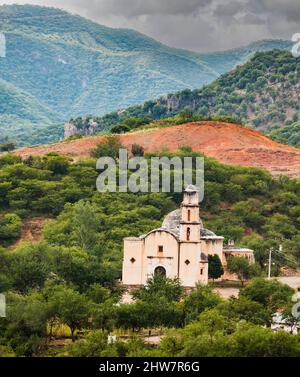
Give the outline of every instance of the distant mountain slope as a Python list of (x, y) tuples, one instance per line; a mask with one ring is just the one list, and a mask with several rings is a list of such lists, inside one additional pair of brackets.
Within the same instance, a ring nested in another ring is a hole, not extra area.
[[(0, 79), (13, 86), (16, 93), (14, 97), (10, 97), (8, 110), (0, 110), (0, 125), (10, 137), (15, 136), (15, 130), (23, 127), (24, 135), (17, 133), (17, 142), (36, 143), (45, 141), (41, 133), (37, 136), (32, 133), (50, 123), (55, 124), (65, 121), (71, 117), (90, 114), (102, 115), (111, 111), (137, 104), (164, 94), (186, 88), (195, 89), (212, 81), (238, 64), (247, 60), (256, 51), (263, 51), (275, 48), (288, 49), (290, 43), (282, 41), (265, 41), (254, 43), (246, 47), (218, 53), (200, 54), (168, 47), (146, 36), (132, 30), (114, 29), (102, 26), (83, 18), (57, 9), (26, 5), (0, 6), (0, 29), (5, 33), (7, 47), (6, 58), (0, 58)], [(29, 113), (20, 111), (18, 97), (26, 92), (33, 105), (28, 107)], [(27, 131), (33, 135), (26, 139)]]
[[(244, 123), (260, 130), (265, 133), (278, 129), (271, 134), (279, 140), (289, 142), (293, 145), (299, 145), (299, 137), (293, 137), (293, 132), (299, 131), (299, 127), (290, 128), (292, 124), (300, 119), (300, 59), (294, 57), (287, 51), (274, 50), (266, 52), (259, 52), (248, 62), (223, 75), (212, 83), (199, 89), (192, 91), (188, 89), (147, 102), (140, 106), (133, 106), (119, 113), (111, 113), (97, 120), (99, 130), (107, 129), (113, 125), (119, 124), (129, 117), (153, 118), (170, 117), (184, 112), (202, 116), (232, 116), (238, 118)], [(283, 132), (279, 131), (284, 128)]]
[[(275, 176), (283, 175), (300, 178), (300, 150), (295, 148), (280, 144), (261, 134), (260, 132), (237, 125), (221, 122), (194, 122), (175, 126), (138, 131), (126, 134), (120, 135), (120, 139), (130, 152), (132, 144), (136, 143), (144, 147), (145, 151), (159, 151), (165, 149), (172, 151), (176, 150), (183, 145), (188, 145), (192, 147), (194, 151), (201, 152), (210, 157), (213, 157), (224, 163), (235, 165), (258, 167), (263, 168), (269, 171)], [(44, 155), (51, 152), (55, 152), (72, 157), (76, 159), (89, 156), (90, 152), (99, 142), (103, 141), (104, 136), (93, 136), (71, 141), (67, 141), (56, 144), (37, 147), (21, 149), (15, 152), (24, 158), (36, 155)]]

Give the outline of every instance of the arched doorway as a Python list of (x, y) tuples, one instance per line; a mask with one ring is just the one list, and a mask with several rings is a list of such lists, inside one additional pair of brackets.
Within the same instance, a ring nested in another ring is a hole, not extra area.
[(166, 277), (166, 269), (163, 267), (161, 266), (157, 266), (159, 267), (156, 267), (154, 271), (154, 275), (159, 275), (165, 277)]

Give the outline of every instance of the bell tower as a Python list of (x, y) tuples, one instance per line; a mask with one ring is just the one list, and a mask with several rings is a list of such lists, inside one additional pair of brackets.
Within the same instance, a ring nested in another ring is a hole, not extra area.
[(196, 187), (190, 184), (184, 191), (183, 200), (181, 207), (180, 235), (180, 242), (200, 242), (200, 230), (201, 226), (199, 210), (199, 193)]

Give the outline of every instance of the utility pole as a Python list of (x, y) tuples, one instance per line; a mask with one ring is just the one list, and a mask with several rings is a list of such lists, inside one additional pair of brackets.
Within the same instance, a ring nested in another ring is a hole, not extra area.
[(271, 247), (269, 251), (269, 260), (268, 275), (268, 279), (272, 278), (271, 277), (271, 264), (272, 254), (273, 248)]
[[(269, 251), (269, 259), (268, 274), (268, 279), (272, 278), (271, 277), (271, 273), (272, 259), (272, 253), (274, 250), (272, 246)], [(280, 244), (279, 249), (278, 251), (282, 253), (282, 244), (281, 246)]]

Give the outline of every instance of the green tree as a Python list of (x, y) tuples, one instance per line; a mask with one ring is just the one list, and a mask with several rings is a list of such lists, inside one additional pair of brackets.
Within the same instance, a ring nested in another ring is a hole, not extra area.
[(66, 174), (70, 165), (70, 159), (66, 157), (57, 155), (52, 153), (44, 157), (43, 162), (45, 166), (46, 169), (53, 172), (53, 174), (57, 175), (58, 174), (62, 174), (62, 175)]
[(14, 144), (16, 143), (8, 142), (10, 143), (6, 143), (0, 144), (0, 152), (10, 152), (14, 150), (16, 145)]
[(92, 301), (97, 304), (101, 304), (108, 300), (110, 296), (110, 291), (106, 288), (100, 285), (100, 284), (95, 283), (91, 285), (90, 285), (86, 293), (87, 297)]
[(9, 293), (7, 296), (7, 324), (5, 333), (3, 335), (8, 339), (7, 343), (12, 347), (17, 356), (31, 356), (40, 352), (45, 349), (47, 341), (47, 323), (49, 316), (49, 308), (41, 293), (33, 292), (26, 296), (22, 296), (14, 293)]
[(214, 308), (216, 306), (221, 302), (221, 298), (217, 293), (213, 292), (212, 287), (199, 284), (192, 291), (189, 295), (186, 296), (183, 302), (183, 310), (185, 317), (186, 324), (190, 322), (197, 319), (199, 314), (203, 312), (206, 309)]
[(10, 279), (15, 290), (24, 293), (31, 289), (38, 289), (42, 288), (50, 272), (49, 260), (47, 258), (47, 252), (48, 246), (42, 243), (40, 244), (26, 244), (18, 247), (14, 253), (9, 255), (8, 258), (9, 267), (8, 267)]
[(240, 295), (249, 299), (261, 303), (265, 308), (269, 308), (274, 314), (278, 310), (283, 308), (292, 301), (291, 300), (294, 293), (294, 290), (286, 284), (283, 284), (276, 280), (268, 280), (261, 278), (254, 278), (240, 293)]
[(209, 278), (214, 280), (219, 278), (224, 274), (224, 270), (221, 262), (219, 256), (215, 254), (216, 255), (209, 255), (208, 258), (208, 276)]
[(183, 334), (176, 329), (177, 330), (171, 329), (166, 332), (165, 336), (161, 339), (159, 346), (160, 352), (160, 356), (169, 357), (174, 357), (178, 355), (182, 350), (184, 347), (184, 338)]
[(74, 205), (74, 214), (73, 221), (74, 231), (76, 236), (78, 240), (78, 244), (86, 251), (89, 252), (93, 251), (93, 249), (96, 243), (97, 237), (97, 232), (99, 228), (97, 221), (97, 214), (93, 207), (89, 202), (80, 201)]
[(232, 339), (233, 345), (231, 350), (231, 354), (238, 357), (294, 357), (299, 355), (299, 342), (297, 338), (283, 331), (274, 332), (269, 329), (265, 329), (261, 327), (247, 324), (244, 324), (238, 327), (237, 331), (233, 334)]
[(111, 157), (115, 159), (117, 159), (119, 155), (119, 149), (125, 148), (124, 147), (121, 143), (120, 139), (116, 136), (107, 136), (103, 142), (99, 144), (96, 148), (91, 151), (91, 156), (95, 158), (106, 157)]
[(179, 301), (183, 294), (183, 288), (180, 283), (180, 280), (176, 278), (172, 279), (168, 278), (158, 274), (155, 274), (152, 278), (148, 279), (147, 284), (133, 293), (134, 297), (146, 302), (151, 303), (154, 297), (163, 297), (170, 301)]
[(16, 155), (12, 153), (7, 153), (0, 157), (0, 168), (4, 166), (5, 165), (11, 165), (21, 163), (22, 161), (21, 157)]
[(137, 128), (143, 125), (147, 124), (152, 120), (148, 118), (130, 117), (128, 118), (126, 118), (123, 122), (123, 124), (127, 126), (131, 129)]
[(133, 156), (138, 157), (144, 156), (144, 149), (141, 145), (137, 144), (132, 144), (132, 146), (131, 151)]
[[(103, 303), (94, 305), (92, 307), (92, 311), (91, 315), (93, 328), (110, 331), (112, 331), (115, 326), (117, 322), (117, 315), (119, 314), (119, 310), (116, 306), (116, 303), (111, 300), (108, 300)], [(127, 321), (125, 323), (119, 320), (119, 324), (122, 328), (125, 324), (125, 328), (127, 328)]]
[(66, 347), (66, 350), (69, 356), (76, 357), (104, 357), (102, 356), (109, 357), (107, 356), (113, 357), (118, 356), (116, 349), (114, 345), (108, 345), (108, 333), (100, 330), (94, 330), (96, 331), (89, 332), (86, 336), (84, 340), (80, 340)]
[(141, 328), (146, 327), (147, 318), (149, 315), (149, 313), (147, 304), (140, 301), (133, 304), (124, 304), (120, 305), (117, 309), (116, 316), (116, 327), (126, 329), (131, 329), (133, 333), (137, 330), (139, 331)]
[(269, 309), (264, 307), (260, 302), (253, 301), (246, 297), (241, 296), (238, 298), (230, 298), (229, 300), (221, 302), (217, 307), (218, 311), (230, 321), (239, 322), (237, 321), (245, 320), (251, 323), (264, 326), (265, 325), (270, 326), (272, 319), (273, 312)]
[(19, 216), (15, 214), (9, 214), (1, 215), (0, 213), (0, 242), (10, 242), (16, 239), (20, 236), (21, 232), (22, 221), (21, 220)]
[(236, 274), (242, 285), (243, 286), (244, 286), (244, 282), (250, 278), (251, 276), (251, 267), (249, 261), (244, 257), (234, 257), (232, 256), (228, 258), (227, 267), (228, 271), (231, 273)]
[(131, 129), (130, 127), (124, 124), (116, 124), (118, 125), (114, 125), (110, 130), (111, 133), (114, 134), (120, 134), (129, 132)]
[(66, 287), (62, 285), (53, 290), (52, 294), (49, 298), (49, 303), (54, 309), (56, 313), (59, 320), (70, 328), (71, 332), (72, 341), (75, 342), (75, 331), (89, 325), (89, 319), (91, 311), (91, 303), (87, 298), (71, 288)]

